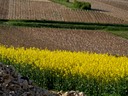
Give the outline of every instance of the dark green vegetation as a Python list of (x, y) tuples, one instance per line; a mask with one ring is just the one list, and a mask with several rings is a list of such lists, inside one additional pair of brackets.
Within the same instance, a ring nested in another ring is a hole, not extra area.
[(73, 4), (74, 8), (81, 9), (86, 9), (84, 10), (88, 9), (86, 10), (91, 10), (91, 3), (87, 2), (80, 2), (75, 0), (75, 2)]
[[(89, 77), (89, 78), (83, 76), (83, 77), (80, 76), (76, 74), (75, 76), (71, 75), (67, 76), (67, 78), (63, 78), (63, 76), (60, 76), (56, 75), (60, 73), (59, 69), (57, 73), (57, 74), (54, 74), (52, 73), (55, 73), (54, 70), (48, 68), (41, 70), (37, 67), (36, 66), (34, 67), (30, 64), (15, 64), (14, 62), (0, 56), (0, 62), (2, 61), (4, 64), (13, 65), (16, 69), (19, 73), (20, 72), (22, 76), (26, 76), (30, 78), (32, 81), (33, 79), (35, 83), (43, 88), (45, 88), (51, 90), (62, 90), (63, 88), (63, 91), (72, 90), (80, 90), (87, 94), (87, 96), (127, 96), (128, 84), (126, 81), (127, 81), (127, 77), (125, 78), (119, 79), (118, 82), (112, 81), (114, 82), (103, 83), (105, 84), (100, 83), (95, 79), (97, 78)], [(86, 80), (84, 79), (86, 78)]]
[(0, 20), (0, 24), (2, 25), (13, 26), (30, 27), (36, 27), (40, 28), (42, 27), (55, 28), (59, 28), (72, 29), (76, 29), (91, 30), (103, 30), (108, 31), (118, 36), (120, 36), (128, 39), (128, 25), (126, 24), (111, 24), (95, 23), (86, 23), (82, 22), (84, 23), (80, 22), (82, 23), (78, 22), (71, 22), (57, 21), (41, 20), (7, 20), (3, 19), (5, 20)]
[(70, 2), (70, 0), (50, 0), (56, 3), (58, 3), (66, 6), (67, 7), (75, 9), (89, 10), (91, 9), (91, 3), (87, 2), (82, 2), (75, 0), (73, 1), (75, 2)]
[(68, 0), (49, 0), (56, 3), (58, 3), (65, 6), (70, 8), (74, 8), (73, 3), (69, 2), (66, 1)]
[(121, 31), (110, 31), (111, 33), (117, 36), (120, 36), (124, 38), (128, 39), (128, 31), (123, 31), (119, 30)]

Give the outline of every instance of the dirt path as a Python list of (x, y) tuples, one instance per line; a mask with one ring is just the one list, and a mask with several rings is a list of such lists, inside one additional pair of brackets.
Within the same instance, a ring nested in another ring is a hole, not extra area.
[(17, 46), (32, 47), (37, 47), (43, 49), (47, 48), (51, 50), (57, 50), (57, 49), (61, 50), (80, 51), (85, 51), (101, 53), (118, 54), (123, 55), (121, 54), (128, 55), (128, 40), (118, 37), (106, 32), (97, 31), (79, 30), (60, 29), (38, 28), (27, 28), (9, 27), (0, 27), (0, 42), (1, 44)]

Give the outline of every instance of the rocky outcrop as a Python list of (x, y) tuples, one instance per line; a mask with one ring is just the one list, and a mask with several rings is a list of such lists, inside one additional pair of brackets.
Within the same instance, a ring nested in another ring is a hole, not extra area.
[(86, 95), (82, 92), (73, 91), (63, 92), (62, 91), (58, 92), (54, 91), (50, 91), (46, 90), (34, 85), (31, 80), (28, 79), (30, 78), (24, 77), (23, 77), (18, 73), (16, 71), (14, 68), (14, 67), (7, 65), (3, 65), (5, 64), (0, 63), (0, 96), (84, 96)]

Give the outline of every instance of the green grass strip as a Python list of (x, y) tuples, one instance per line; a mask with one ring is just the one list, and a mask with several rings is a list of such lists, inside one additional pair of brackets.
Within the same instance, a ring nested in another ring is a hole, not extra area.
[[(53, 25), (57, 27), (61, 27), (65, 28), (65, 27), (77, 29), (77, 28), (80, 29), (82, 28), (83, 29), (87, 27), (92, 27), (96, 30), (100, 28), (97, 27), (102, 27), (99, 29), (115, 30), (113, 31), (120, 30), (126, 30), (127, 32), (128, 28), (128, 24), (114, 24), (100, 23), (92, 23), (78, 22), (71, 22), (59, 21), (45, 20), (11, 20), (3, 19), (5, 20), (0, 20), (0, 24), (7, 25), (23, 26), (25, 26), (36, 27), (34, 26), (39, 27), (44, 27), (46, 25), (51, 26), (49, 25)], [(81, 27), (81, 28), (78, 27), (82, 26)]]
[(124, 37), (124, 38), (128, 39), (128, 24), (111, 24), (97, 23), (93, 23), (77, 22), (72, 22), (58, 21), (42, 20), (11, 20), (5, 19), (3, 20), (4, 19), (0, 20), (0, 25), (13, 26), (29, 27), (35, 27), (40, 28), (44, 27), (51, 28), (56, 28), (71, 29), (75, 29), (90, 30), (103, 30), (108, 31), (118, 36)]

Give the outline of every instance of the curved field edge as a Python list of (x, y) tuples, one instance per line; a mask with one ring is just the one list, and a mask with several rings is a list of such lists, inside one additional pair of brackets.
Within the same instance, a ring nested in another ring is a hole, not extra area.
[(14, 66), (23, 76), (27, 76), (33, 80), (39, 85), (42, 87), (49, 89), (62, 90), (66, 91), (67, 90), (79, 90), (84, 92), (90, 96), (96, 96), (100, 94), (100, 96), (105, 96), (103, 95), (107, 93), (110, 94), (114, 94), (116, 93), (120, 95), (118, 96), (126, 96), (128, 89), (128, 57), (122, 56), (124, 57), (116, 57), (111, 55), (105, 54), (100, 54), (84, 52), (79, 52), (61, 51), (57, 51), (41, 50), (36, 48), (32, 48), (26, 49), (22, 47), (23, 48), (18, 48), (10, 47), (8, 48), (4, 46), (0, 46), (0, 62), (4, 62), (6, 64), (10, 64)]
[(85, 30), (67, 29), (48, 28), (39, 28), (23, 27), (5, 26), (0, 26), (0, 43), (5, 45), (19, 47), (26, 47), (24, 48), (34, 47), (42, 49), (44, 49), (46, 48), (50, 50), (60, 50), (77, 51), (86, 51), (100, 53), (108, 53), (110, 54), (122, 56), (123, 55), (128, 56), (128, 40), (117, 36), (115, 36), (112, 34), (104, 31), (96, 30)]
[(43, 20), (50, 20), (63, 21), (86, 22), (92, 22), (99, 23), (97, 22), (104, 23), (118, 23), (123, 24), (121, 23), (125, 24), (128, 22), (121, 19), (119, 19), (115, 17), (107, 15), (97, 10), (89, 11), (75, 10), (69, 9), (59, 4), (58, 4), (51, 2), (42, 2), (27, 0), (25, 1), (21, 0), (10, 0), (9, 4), (9, 8), (8, 19), (26, 19)]
[[(115, 0), (110, 0), (112, 1), (108, 0), (79, 0), (82, 1), (91, 2), (93, 6), (92, 7), (92, 8), (101, 10), (105, 10), (101, 12), (105, 13), (104, 14), (112, 16), (118, 18), (122, 19), (126, 21), (128, 21), (128, 17), (127, 19), (128, 15), (127, 13), (128, 13), (126, 10), (126, 8), (127, 10), (126, 6), (128, 5), (125, 1), (124, 3), (124, 0), (117, 0), (119, 1)], [(111, 5), (109, 4), (103, 3), (106, 2), (111, 3)], [(118, 7), (112, 6), (115, 5), (116, 5), (117, 3)], [(121, 5), (122, 7), (126, 7), (124, 8), (123, 8), (122, 10)], [(125, 9), (124, 11), (123, 9), (124, 9)]]
[[(59, 21), (43, 20), (14, 20), (4, 19), (0, 19), (0, 25), (14, 26), (29, 27), (35, 27), (39, 28), (43, 27), (54, 28), (72, 29), (76, 29), (91, 30), (104, 30), (109, 31), (114, 34), (118, 36), (120, 36), (124, 38), (128, 39), (128, 24), (111, 24), (107, 23), (109, 24), (105, 23), (107, 24), (101, 23), (94, 23), (78, 22), (69, 22)], [(123, 35), (122, 33), (121, 31), (123, 31)], [(114, 32), (111, 32), (112, 31)]]

